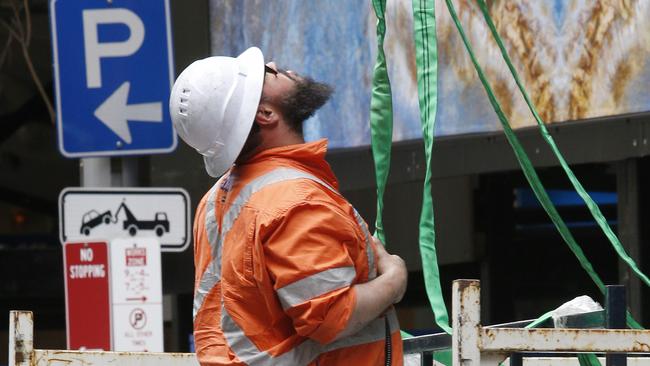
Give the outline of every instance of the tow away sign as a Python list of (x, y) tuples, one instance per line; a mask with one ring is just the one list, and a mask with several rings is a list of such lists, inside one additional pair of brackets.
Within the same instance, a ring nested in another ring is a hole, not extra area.
[(185, 250), (189, 244), (190, 234), (189, 196), (185, 190), (178, 188), (65, 188), (59, 196), (60, 243), (96, 241), (103, 240), (109, 241), (121, 238), (157, 238), (163, 252), (179, 252)]
[(131, 238), (113, 240), (110, 245), (111, 271), (111, 310), (113, 343), (115, 351), (138, 351), (163, 352), (163, 319), (161, 262), (159, 245), (155, 238)]
[(136, 238), (116, 239), (109, 242), (86, 242), (64, 243), (64, 269), (65, 275), (67, 348), (72, 350), (139, 351), (163, 352), (163, 321), (161, 256), (159, 242), (154, 238)]

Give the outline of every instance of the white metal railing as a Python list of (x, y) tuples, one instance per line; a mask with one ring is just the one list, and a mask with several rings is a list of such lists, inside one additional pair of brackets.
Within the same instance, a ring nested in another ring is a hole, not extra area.
[(34, 340), (33, 335), (33, 314), (29, 311), (10, 311), (9, 348), (9, 366), (48, 366), (55, 365), (78, 366), (101, 365), (140, 366), (199, 366), (194, 353), (169, 353), (135, 352), (89, 351), (49, 350), (33, 349)]
[[(480, 285), (478, 280), (457, 280), (453, 283), (452, 306), (452, 323), (453, 333), (451, 338), (452, 360), (453, 366), (469, 366), (494, 365), (505, 360), (512, 352), (597, 352), (650, 353), (650, 330), (606, 329), (559, 329), (555, 328), (529, 329), (501, 327), (483, 327), (480, 322)], [(10, 311), (9, 345), (9, 366), (50, 366), (54, 364), (63, 364), (67, 366), (81, 366), (113, 364), (123, 366), (198, 366), (195, 354), (191, 353), (114, 352), (106, 351), (90, 351), (44, 350), (34, 349), (33, 324), (33, 314), (29, 311)], [(528, 357), (523, 360), (523, 366), (562, 366), (577, 365), (576, 357)], [(629, 358), (628, 366), (650, 366), (650, 358)]]
[[(491, 328), (483, 327), (480, 323), (480, 285), (478, 280), (457, 280), (453, 282), (452, 307), (452, 360), (453, 366), (476, 366), (484, 364), (489, 364), (493, 365), (504, 360), (513, 352), (599, 352), (650, 353), (650, 330), (610, 329), (559, 329), (555, 328), (533, 329), (509, 328)], [(641, 362), (647, 365), (649, 361), (638, 360), (634, 362)]]

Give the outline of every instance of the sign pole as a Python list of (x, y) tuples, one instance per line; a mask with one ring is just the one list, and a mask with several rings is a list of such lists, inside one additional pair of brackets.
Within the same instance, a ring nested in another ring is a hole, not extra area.
[(80, 159), (80, 187), (135, 187), (140, 186), (138, 171), (140, 165), (137, 158), (131, 157), (119, 158), (121, 167), (121, 171), (111, 172), (111, 158), (84, 158)]
[[(134, 1), (124, 0), (48, 0), (51, 31), (58, 143), (60, 152), (68, 158), (80, 158), (80, 185), (86, 189), (86, 194), (76, 196), (66, 189), (60, 195), (60, 232), (65, 249), (67, 329), (75, 329), (68, 336), (69, 348), (90, 347), (106, 350), (118, 344), (106, 341), (90, 343), (90, 336), (82, 332), (99, 326), (83, 328), (88, 323), (83, 316), (94, 317), (84, 304), (84, 292), (97, 291), (102, 304), (107, 306), (113, 295), (107, 286), (110, 263), (96, 262), (109, 250), (125, 258), (131, 286), (151, 287), (136, 277), (146, 274), (160, 278), (160, 251), (182, 251), (187, 247), (189, 235), (189, 199), (185, 191), (131, 189), (127, 192), (119, 192), (111, 187), (136, 187), (148, 179), (139, 179), (139, 155), (173, 152), (177, 143), (168, 108), (169, 93), (174, 81), (173, 57), (169, 0)], [(162, 290), (158, 279), (155, 293), (129, 295), (124, 302), (135, 301), (139, 306), (112, 319), (109, 315), (93, 318), (105, 326), (118, 325), (123, 338), (115, 339), (128, 345), (121, 349), (162, 351)], [(112, 244), (112, 239), (128, 241), (129, 247), (118, 248)], [(113, 283), (116, 289), (126, 284), (122, 281)]]
[(120, 159), (121, 163), (120, 181), (123, 187), (136, 187), (140, 185), (138, 177), (138, 170), (140, 166), (139, 162), (137, 157), (124, 157)]
[(81, 187), (111, 187), (111, 165), (110, 158), (80, 158)]

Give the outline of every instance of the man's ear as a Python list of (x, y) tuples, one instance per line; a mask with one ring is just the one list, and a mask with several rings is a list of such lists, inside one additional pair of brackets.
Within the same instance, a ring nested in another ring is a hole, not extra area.
[(277, 113), (269, 106), (264, 103), (261, 103), (258, 108), (255, 119), (260, 126), (261, 127), (270, 126), (277, 123), (279, 119)]

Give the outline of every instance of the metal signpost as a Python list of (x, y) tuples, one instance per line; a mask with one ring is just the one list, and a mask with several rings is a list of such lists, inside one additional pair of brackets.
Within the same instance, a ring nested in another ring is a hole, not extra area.
[(117, 0), (50, 0), (50, 18), (52, 39), (59, 148), (62, 154), (68, 157), (116, 156), (170, 152), (175, 149), (177, 141), (168, 111), (169, 94), (173, 83), (173, 70), (169, 0), (147, 1)]
[[(49, 0), (49, 8), (54, 68), (58, 146), (64, 157), (81, 158), (81, 184), (86, 187), (137, 186), (137, 164), (134, 160), (121, 159), (121, 173), (112, 173), (110, 157), (172, 152), (176, 148), (177, 140), (168, 111), (169, 94), (174, 80), (174, 73), (169, 0)], [(126, 188), (122, 189), (92, 188), (68, 188), (60, 193), (60, 239), (65, 248), (66, 296), (68, 327), (68, 347), (73, 349), (86, 348), (132, 351), (163, 351), (160, 251), (177, 252), (185, 250), (189, 243), (189, 196), (184, 190), (171, 188)], [(83, 305), (84, 296), (96, 303)], [(105, 270), (100, 277), (99, 265)], [(77, 268), (84, 277), (77, 277)]]
[(61, 242), (97, 240), (111, 240), (121, 238), (157, 238), (163, 252), (179, 252), (186, 249), (190, 240), (189, 197), (186, 191), (180, 188), (65, 188), (59, 196), (60, 236)]

